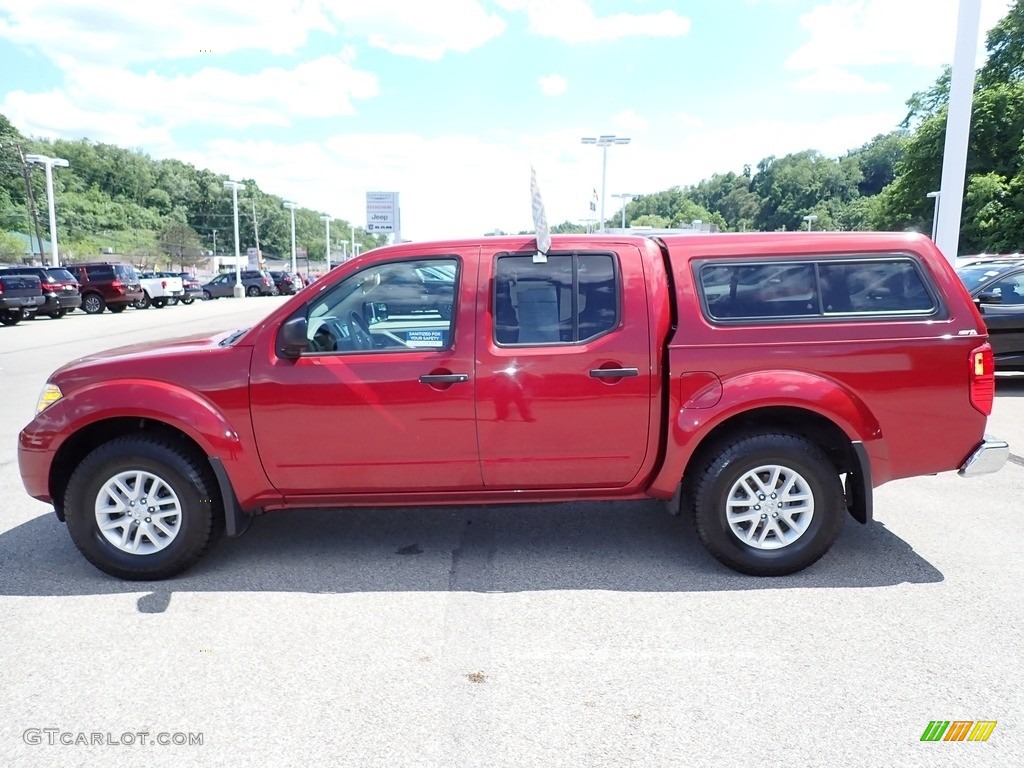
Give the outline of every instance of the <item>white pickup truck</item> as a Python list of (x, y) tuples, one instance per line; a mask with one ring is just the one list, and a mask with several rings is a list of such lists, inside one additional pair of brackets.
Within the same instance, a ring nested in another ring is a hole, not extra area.
[(180, 276), (165, 273), (143, 272), (140, 277), (140, 283), (144, 293), (142, 298), (132, 305), (137, 309), (145, 309), (151, 306), (155, 308), (162, 308), (170, 302), (181, 298), (185, 296), (183, 281)]

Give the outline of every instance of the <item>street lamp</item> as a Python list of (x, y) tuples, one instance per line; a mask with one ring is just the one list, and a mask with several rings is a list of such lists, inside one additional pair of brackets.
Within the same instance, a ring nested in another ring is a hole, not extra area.
[(612, 145), (622, 145), (630, 143), (631, 139), (627, 137), (619, 137), (612, 135), (602, 135), (596, 138), (592, 137), (585, 137), (581, 139), (581, 144), (594, 145), (602, 147), (602, 175), (601, 190), (600, 213), (600, 232), (605, 233), (605, 200), (606, 178), (607, 156), (607, 148)]
[(941, 191), (935, 191), (927, 193), (926, 198), (934, 198), (932, 232), (931, 236), (934, 243), (936, 239), (938, 222)]
[(234, 297), (239, 298), (243, 297), (245, 293), (241, 280), (239, 227), (238, 206), (238, 190), (244, 189), (244, 185), (240, 182), (228, 180), (224, 182), (224, 188), (232, 190), (234, 217), (234, 232), (235, 254), (236, 279), (233, 291)]
[(621, 227), (624, 231), (626, 227), (626, 206), (627, 200), (637, 197), (632, 193), (618, 193), (611, 196), (622, 200)]
[[(49, 157), (37, 154), (30, 154), (25, 157), (26, 161), (44, 165), (45, 170), (48, 201), (51, 247), (51, 266), (56, 267), (60, 266), (58, 250), (55, 208), (52, 174), (53, 167), (70, 167), (66, 159)], [(40, 252), (42, 248), (40, 243)]]
[(807, 223), (807, 230), (808, 232), (812, 231), (812, 227), (813, 223), (818, 217), (818, 216), (814, 214), (810, 214), (803, 217), (803, 218)]
[(326, 234), (326, 270), (329, 272), (331, 268), (331, 253), (330, 230), (330, 224), (333, 219), (330, 215), (325, 214), (321, 215), (320, 219), (325, 222)]
[(290, 210), (291, 214), (291, 271), (293, 275), (297, 272), (296, 256), (295, 227), (295, 209), (299, 207), (297, 203), (291, 202), (284, 202), (283, 207)]
[(213, 256), (215, 265), (216, 265), (217, 249), (216, 236), (217, 238), (217, 231), (215, 228), (213, 231)]

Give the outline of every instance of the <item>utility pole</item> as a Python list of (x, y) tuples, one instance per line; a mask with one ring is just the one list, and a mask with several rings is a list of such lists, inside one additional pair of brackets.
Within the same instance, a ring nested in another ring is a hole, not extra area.
[(28, 206), (31, 219), (34, 224), (39, 251), (40, 261), (45, 262), (38, 215), (35, 204), (33, 191), (31, 186), (28, 167), (22, 146), (19, 144), (18, 149), (22, 165), (22, 170), (26, 185)]

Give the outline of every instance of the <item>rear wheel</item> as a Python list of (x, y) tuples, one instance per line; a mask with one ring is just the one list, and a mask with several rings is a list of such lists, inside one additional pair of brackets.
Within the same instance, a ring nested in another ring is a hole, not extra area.
[(128, 304), (118, 304), (116, 305), (110, 305), (109, 308), (112, 313), (120, 313), (126, 310)]
[(53, 319), (62, 319), (66, 315), (67, 311), (65, 310), (61, 310), (49, 313), (48, 316)]
[(99, 294), (89, 293), (84, 296), (82, 302), (82, 309), (88, 314), (98, 314), (102, 313), (105, 307), (105, 301)]
[(148, 293), (144, 292), (142, 297), (133, 303), (132, 306), (137, 309), (146, 309), (150, 307), (152, 303), (150, 297)]
[(152, 300), (152, 306), (157, 309), (165, 307), (167, 303), (167, 299), (163, 298), (157, 298)]
[(184, 297), (180, 299), (180, 303), (184, 305), (189, 305), (194, 302), (194, 297)]
[(18, 309), (16, 310), (7, 310), (0, 313), (0, 324), (7, 326), (13, 326), (20, 322), (25, 316), (23, 310)]
[(203, 299), (207, 301), (212, 299), (213, 297), (210, 291), (204, 289), (203, 292)]
[(761, 433), (737, 437), (712, 452), (697, 468), (693, 497), (698, 535), (711, 554), (730, 568), (751, 575), (774, 576), (795, 573), (814, 563), (826, 553), (837, 537), (845, 516), (845, 503), (838, 471), (819, 446), (801, 437), (788, 434)]
[(246, 290), (247, 295), (251, 297), (258, 296), (261, 294), (260, 288), (254, 285), (250, 285)]
[(206, 461), (168, 440), (153, 437), (132, 436), (119, 438), (98, 447), (85, 457), (72, 474), (65, 493), (65, 515), (69, 532), (76, 546), (91, 563), (104, 572), (123, 579), (152, 580), (168, 578), (186, 570), (202, 556), (223, 530), (223, 514), (218, 489), (211, 469)]

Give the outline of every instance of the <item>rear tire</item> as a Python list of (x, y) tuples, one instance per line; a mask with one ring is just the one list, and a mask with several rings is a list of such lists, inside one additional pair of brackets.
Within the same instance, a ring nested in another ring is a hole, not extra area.
[(60, 311), (53, 312), (48, 314), (49, 317), (56, 320), (61, 319), (66, 315), (66, 310), (58, 310)]
[(110, 305), (109, 308), (111, 312), (116, 314), (123, 312), (127, 309), (128, 305), (126, 304), (118, 304), (116, 305)]
[(84, 296), (82, 300), (82, 309), (88, 314), (101, 314), (104, 310), (106, 305), (104, 300), (99, 294), (89, 293)]
[(194, 297), (185, 297), (187, 298), (182, 298), (180, 299), (180, 303), (184, 305), (189, 305), (193, 303), (194, 301)]
[(106, 573), (126, 580), (158, 580), (175, 576), (193, 565), (222, 533), (224, 517), (217, 483), (208, 462), (169, 440), (157, 437), (129, 436), (115, 439), (96, 448), (84, 458), (71, 475), (65, 494), (65, 518), (72, 541), (89, 562)]
[(25, 316), (23, 310), (8, 310), (0, 313), (0, 324), (7, 326), (12, 326), (18, 324)]
[(165, 298), (152, 299), (151, 303), (153, 307), (158, 309), (166, 307), (167, 301)]
[(144, 292), (143, 296), (131, 305), (136, 309), (148, 309), (152, 304), (150, 297), (148, 293)]
[(213, 297), (210, 291), (204, 289), (203, 294), (203, 299), (204, 301), (208, 301), (213, 299)]
[(756, 433), (736, 437), (716, 448), (697, 465), (693, 491), (695, 521), (700, 539), (711, 554), (723, 564), (742, 573), (761, 576), (780, 576), (798, 572), (820, 559), (834, 543), (846, 515), (844, 497), (838, 471), (819, 446), (804, 438), (784, 433)]
[(248, 296), (253, 297), (261, 295), (260, 289), (256, 286), (252, 285), (247, 288), (246, 292)]

